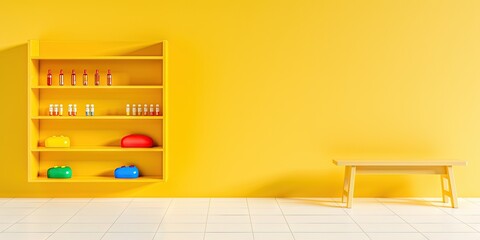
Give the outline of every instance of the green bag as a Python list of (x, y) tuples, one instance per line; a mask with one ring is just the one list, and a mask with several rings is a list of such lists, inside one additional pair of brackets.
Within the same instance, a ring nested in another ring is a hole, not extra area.
[(53, 167), (48, 169), (47, 174), (48, 178), (71, 178), (72, 176), (72, 171), (70, 167), (68, 166), (55, 166)]

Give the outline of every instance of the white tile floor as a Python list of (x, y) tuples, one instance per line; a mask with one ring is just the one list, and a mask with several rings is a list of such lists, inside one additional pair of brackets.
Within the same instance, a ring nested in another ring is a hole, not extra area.
[(413, 240), (420, 239), (442, 240), (447, 239), (480, 239), (480, 199), (459, 199), (460, 208), (454, 209), (436, 199), (374, 199), (356, 198), (352, 209), (342, 208), (338, 199), (326, 198), (299, 198), (295, 199), (279, 198), (166, 198), (76, 199), (52, 199), (0, 198), (0, 240), (8, 239), (17, 240), (29, 239), (40, 240), (95, 240), (122, 239), (149, 240), (312, 240), (346, 239), (350, 240), (363, 239)]

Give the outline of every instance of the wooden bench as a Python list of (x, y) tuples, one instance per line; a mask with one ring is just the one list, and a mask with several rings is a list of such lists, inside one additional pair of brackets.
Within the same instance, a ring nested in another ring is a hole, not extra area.
[(339, 166), (345, 166), (344, 187), (342, 193), (342, 203), (346, 201), (347, 208), (351, 208), (354, 193), (355, 175), (358, 174), (439, 174), (441, 179), (442, 197), (444, 203), (448, 202), (448, 196), (451, 200), (451, 204), (454, 209), (458, 207), (454, 175), (453, 174), (453, 166), (466, 166), (467, 162), (465, 161), (441, 160), (423, 160), (415, 161), (383, 160), (333, 160), (333, 163)]

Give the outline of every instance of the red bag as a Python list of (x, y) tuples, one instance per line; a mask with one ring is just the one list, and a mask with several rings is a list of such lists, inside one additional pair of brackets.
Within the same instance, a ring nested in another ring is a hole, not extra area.
[(153, 142), (152, 138), (149, 137), (144, 135), (138, 134), (132, 134), (126, 136), (122, 138), (121, 143), (121, 147), (124, 148), (149, 148), (153, 147)]

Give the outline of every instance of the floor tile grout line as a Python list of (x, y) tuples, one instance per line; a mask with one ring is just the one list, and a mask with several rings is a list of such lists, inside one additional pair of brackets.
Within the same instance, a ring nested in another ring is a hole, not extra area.
[(210, 213), (211, 203), (212, 199), (210, 197), (209, 200), (207, 213), (207, 216), (205, 224), (205, 226), (203, 234), (203, 240), (207, 239), (206, 238), (206, 234), (208, 222), (209, 215)]
[(467, 201), (468, 201), (468, 202), (478, 206), (480, 205), (480, 202), (472, 201), (472, 199), (470, 198), (462, 198)]
[(480, 206), (480, 202), (471, 200), (468, 200), (468, 201), (476, 206)]
[[(473, 229), (478, 233), (480, 233), (480, 231), (475, 228), (471, 226), (471, 224), (466, 223), (462, 221), (459, 219), (458, 220), (467, 225), (471, 228)], [(474, 224), (473, 222), (472, 224)]]
[[(447, 211), (447, 210), (443, 208), (438, 208), (444, 213), (449, 215), (453, 215)], [(451, 200), (448, 200), (447, 204), (450, 203)]]
[[(115, 220), (115, 221), (112, 222), (114, 223), (111, 223), (110, 227), (105, 231), (100, 239), (100, 240), (104, 238), (107, 233), (109, 233), (109, 231), (118, 220), (128, 208), (131, 204), (133, 202), (133, 198), (131, 199), (130, 200), (127, 205)], [(153, 238), (151, 239), (153, 240)]]
[(456, 215), (449, 213), (447, 211), (443, 211), (445, 212), (450, 216), (451, 216), (456, 219), (462, 223), (466, 225), (472, 229), (476, 232), (479, 233), (480, 231), (471, 226), (469, 226), (471, 225), (467, 223), (458, 218)]
[(251, 230), (252, 238), (255, 239), (255, 236), (253, 228), (252, 215), (251, 217), (250, 206), (248, 200), (248, 198), (245, 198), (245, 199), (247, 206), (248, 215), (250, 220), (250, 224)]
[(170, 200), (168, 204), (167, 208), (164, 213), (162, 218), (153, 236), (152, 240), (154, 240), (162, 224), (164, 219), (165, 219), (165, 215), (166, 216), (174, 198), (169, 198)]
[[(62, 228), (65, 224), (67, 224), (69, 220), (70, 220), (75, 216), (83, 209), (88, 206), (88, 205), (92, 200), (91, 198), (89, 201), (84, 204), (84, 206), (79, 209), (67, 220), (62, 223), (60, 227), (56, 229), (56, 231), (49, 235), (46, 239), (47, 240), (53, 235), (58, 232), (58, 230)], [(53, 198), (48, 201), (46, 202), (50, 202)]]
[(276, 197), (274, 198), (278, 208), (279, 208), (286, 223), (290, 231), (291, 237), (292, 235), (293, 240), (295, 240), (295, 236), (292, 230), (288, 221), (287, 220), (282, 208), (279, 203), (278, 200), (278, 198)]
[[(5, 233), (6, 229), (7, 230), (16, 224), (17, 224), (22, 220), (31, 215), (37, 210), (48, 202), (49, 201), (44, 201), (46, 202), (42, 202), (40, 206), (34, 208), (36, 209), (34, 210), (28, 214), (27, 214), (15, 222), (10, 225), (10, 226), (6, 228), (2, 231), (1, 232), (1, 233)], [(11, 198), (11, 201), (14, 201), (12, 200), (16, 198)], [(46, 239), (49, 237), (50, 237), (51, 234), (50, 234)]]
[(350, 215), (346, 209), (341, 206), (341, 204), (338, 204), (338, 206), (342, 207), (344, 212), (345, 212), (345, 213), (357, 226), (364, 234), (368, 239), (372, 240), (369, 234), (366, 232), (365, 231), (355, 219)]
[(2, 206), (9, 202), (13, 200), (13, 198), (7, 198), (7, 200), (6, 201), (1, 203), (0, 206)]
[[(17, 224), (22, 220), (31, 215), (37, 210), (51, 200), (50, 198), (49, 200), (48, 200), (44, 202), (39, 206), (34, 209), (36, 210), (34, 210), (30, 213), (21, 218), (14, 223), (10, 225), (10, 226), (6, 228), (2, 231), (1, 232), (3, 233), (8, 229), (16, 224)], [(49, 237), (55, 233), (53, 232), (49, 234), (45, 239), (51, 238)], [(12, 198), (7, 202), (13, 201), (14, 198)]]
[[(472, 229), (477, 233), (479, 233), (480, 231), (479, 231), (471, 226), (470, 225), (470, 224), (464, 222), (458, 218), (457, 217), (457, 216), (449, 212), (444, 209), (445, 206), (444, 206), (441, 208), (437, 206), (433, 205), (434, 206), (442, 211), (448, 215), (456, 219), (462, 223), (462, 224), (466, 225), (470, 228)], [(447, 203), (449, 207), (448, 209), (454, 209), (456, 208), (451, 208), (451, 206), (448, 201)], [(461, 199), (466, 200), (466, 201), (471, 203), (472, 202), (468, 200), (463, 198), (458, 198)], [(451, 201), (450, 199), (449, 201)]]
[[(383, 202), (379, 202), (391, 211), (398, 217), (401, 219), (407, 224), (417, 231), (417, 233), (420, 233), (424, 238), (428, 240), (429, 239), (424, 233), (420, 231), (398, 214), (389, 207)], [(431, 205), (434, 207), (436, 206)]]
[[(0, 233), (4, 233), (5, 231), (17, 223), (9, 223), (7, 224), (11, 224), (10, 225), (1, 231), (0, 232)], [(17, 222), (20, 221), (22, 219), (24, 218), (22, 218), (19, 220), (17, 220)]]
[[(480, 232), (480, 231), (476, 229), (471, 226), (469, 225), (471, 224), (466, 223), (457, 217), (458, 216), (454, 214), (447, 211), (443, 209), (440, 209), (444, 212), (450, 216), (451, 216), (456, 219), (462, 223), (467, 225), (471, 228), (476, 232)], [(476, 202), (473, 202), (467, 199), (463, 199), (466, 200), (468, 202), (469, 202), (475, 205), (480, 206), (477, 204), (474, 203)], [(451, 201), (450, 198), (449, 201)], [(461, 197), (460, 199), (462, 199)], [(452, 209), (451, 207), (450, 209)]]

